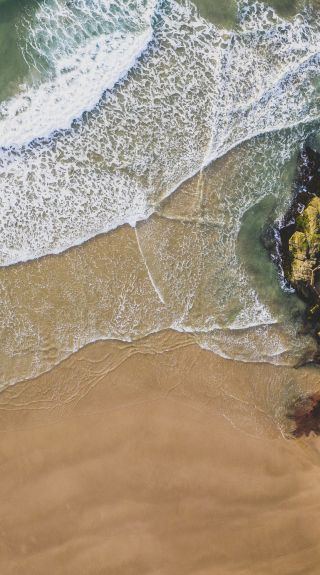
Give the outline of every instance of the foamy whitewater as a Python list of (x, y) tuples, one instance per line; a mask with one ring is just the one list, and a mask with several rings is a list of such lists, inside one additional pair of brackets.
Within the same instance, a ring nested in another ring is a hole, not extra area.
[[(161, 311), (148, 310), (152, 320), (121, 323), (119, 312), (117, 324), (109, 324), (69, 336), (76, 328), (66, 324), (68, 346), (56, 335), (55, 345), (62, 349), (52, 364), (94, 339), (115, 337), (128, 340), (169, 327), (194, 333), (200, 344), (221, 354), (250, 361), (290, 362), (297, 358), (306, 344), (294, 344), (295, 327), (250, 276), (245, 258), (239, 253), (238, 238), (244, 215), (266, 197), (275, 197), (275, 216), (280, 216), (290, 199), (293, 175), (290, 167), (305, 138), (314, 130), (319, 116), (319, 88), (320, 19), (307, 8), (290, 20), (282, 18), (263, 2), (238, 1), (238, 23), (235, 30), (224, 30), (205, 20), (189, 2), (138, 0), (129, 3), (124, 0), (43, 0), (33, 18), (25, 16), (23, 53), (29, 65), (29, 75), (14, 97), (0, 105), (0, 263), (5, 266), (61, 252), (103, 232), (107, 232), (127, 223), (134, 227), (138, 253)], [(21, 313), (3, 281), (3, 331), (14, 324)], [(171, 195), (181, 185), (182, 198), (188, 179), (199, 173), (185, 198), (196, 197), (192, 213)], [(30, 344), (34, 355), (28, 377), (52, 366), (35, 357), (40, 335)], [(138, 313), (133, 294), (119, 288), (119, 310), (124, 301)], [(36, 327), (29, 323), (28, 338)], [(154, 214), (150, 221), (136, 225)]]
[(126, 2), (91, 0), (79, 0), (67, 3), (61, 0), (45, 0), (39, 7), (32, 25), (27, 22), (27, 43), (24, 47), (24, 57), (30, 64), (30, 71), (45, 79), (34, 86), (22, 86), (20, 94), (0, 106), (1, 130), (1, 146), (5, 147), (26, 145), (36, 138), (50, 136), (55, 130), (69, 128), (73, 120), (96, 105), (104, 91), (112, 88), (117, 81), (128, 72), (152, 38), (152, 28), (151, 21), (155, 8), (155, 1), (139, 0), (128, 7)]

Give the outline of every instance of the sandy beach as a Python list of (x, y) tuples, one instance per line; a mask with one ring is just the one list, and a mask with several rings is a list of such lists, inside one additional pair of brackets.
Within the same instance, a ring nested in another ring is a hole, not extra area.
[(93, 575), (104, 574), (224, 575), (317, 574), (320, 556), (319, 485), (320, 441), (314, 438), (293, 441), (282, 436), (291, 429), (284, 417), (287, 401), (300, 393), (317, 389), (318, 371), (311, 369), (279, 368), (264, 364), (245, 364), (226, 360), (200, 349), (190, 337), (169, 331), (129, 344), (112, 341), (93, 344), (72, 356), (50, 372), (30, 381), (12, 386), (0, 395), (0, 445), (1, 463), (0, 486), (1, 525), (0, 532), (0, 569), (2, 575), (56, 573)]
[(319, 75), (320, 49), (319, 0), (131, 0), (0, 0), (0, 575), (320, 575), (320, 370), (313, 363), (320, 357), (320, 199), (306, 196), (320, 196)]

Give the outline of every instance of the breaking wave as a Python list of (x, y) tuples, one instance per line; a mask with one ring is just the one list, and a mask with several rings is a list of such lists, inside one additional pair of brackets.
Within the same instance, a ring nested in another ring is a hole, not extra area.
[[(105, 232), (127, 222), (133, 224), (151, 214), (162, 199), (172, 193), (180, 183), (239, 143), (259, 134), (305, 123), (318, 118), (318, 76), (320, 37), (319, 23), (306, 12), (289, 22), (281, 18), (271, 9), (260, 3), (239, 2), (239, 30), (221, 30), (201, 18), (193, 6), (166, 2), (153, 13), (154, 6), (146, 11), (144, 2), (135, 4), (137, 14), (132, 18), (127, 3), (77, 0), (71, 12), (78, 25), (71, 27), (69, 9), (56, 0), (47, 12), (47, 1), (40, 9), (27, 54), (40, 53), (38, 60), (50, 75), (53, 66), (55, 78), (30, 89), (2, 106), (0, 145), (5, 146), (21, 143), (67, 125), (101, 96), (101, 92), (116, 80), (132, 61), (151, 37), (150, 23), (153, 15), (153, 44), (148, 54), (116, 89), (109, 90), (89, 118), (49, 140), (3, 150), (0, 159), (1, 266), (62, 251), (101, 232)], [(116, 18), (118, 29), (113, 25), (107, 36), (101, 34), (101, 19), (96, 14), (104, 15), (106, 23)], [(52, 60), (48, 65), (40, 39), (50, 32), (48, 44)], [(91, 29), (89, 41), (85, 31)]]
[(78, 0), (69, 3), (61, 0), (44, 0), (33, 18), (26, 19), (26, 44), (23, 48), (25, 58), (28, 62), (31, 76), (35, 82), (34, 86), (25, 85), (20, 87), (20, 93), (0, 106), (0, 124), (1, 136), (0, 145), (4, 147), (21, 146), (30, 143), (34, 138), (48, 137), (56, 130), (69, 128), (74, 120), (96, 105), (104, 91), (113, 87), (132, 67), (152, 38), (152, 27), (151, 22), (155, 7), (154, 3), (141, 0), (131, 3), (129, 7), (127, 2), (116, 2), (112, 0)]
[[(224, 355), (249, 360), (291, 361), (302, 349), (293, 349), (294, 329), (287, 319), (256, 286), (238, 249), (238, 237), (245, 214), (264, 198), (274, 196), (280, 214), (291, 194), (290, 163), (319, 116), (319, 92), (320, 20), (308, 8), (287, 21), (264, 3), (239, 0), (237, 28), (230, 30), (220, 28), (202, 18), (190, 2), (163, 1), (157, 4), (145, 1), (76, 0), (72, 2), (45, 0), (34, 19), (25, 21), (28, 32), (24, 52), (30, 68), (30, 80), (12, 100), (1, 104), (0, 128), (0, 267), (64, 251), (90, 238), (128, 223), (133, 227), (132, 252), (145, 273), (143, 288), (139, 283), (142, 272), (131, 271), (135, 281), (124, 281), (119, 260), (113, 276), (122, 275), (116, 287), (101, 274), (90, 286), (104, 306), (89, 314), (84, 325), (77, 316), (65, 326), (54, 327), (55, 349), (67, 349), (46, 365), (98, 338), (113, 337), (130, 340), (161, 329), (172, 328), (193, 333), (201, 345)], [(28, 333), (37, 359), (32, 366), (41, 364), (37, 326), (32, 318), (23, 316), (20, 332), (16, 325), (12, 333)], [(0, 284), (6, 304), (1, 324), (10, 331), (16, 320), (9, 279)], [(83, 259), (68, 253), (73, 281), (82, 274)], [(24, 272), (29, 278), (26, 285), (32, 285), (32, 273), (18, 268), (10, 272), (20, 288)], [(80, 294), (68, 287), (60, 301), (74, 301)], [(96, 271), (88, 261), (88, 277), (95, 277)], [(150, 307), (140, 294), (150, 290)], [(85, 310), (89, 296), (84, 285), (83, 306)], [(105, 285), (117, 295), (107, 299)], [(53, 291), (63, 289), (52, 280)], [(100, 268), (108, 271), (109, 259)], [(109, 305), (112, 321), (106, 320)], [(12, 342), (10, 350), (22, 342)]]

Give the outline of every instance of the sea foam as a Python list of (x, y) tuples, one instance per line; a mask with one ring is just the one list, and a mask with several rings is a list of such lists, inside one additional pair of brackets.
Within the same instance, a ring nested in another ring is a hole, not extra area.
[[(47, 13), (45, 2), (25, 51), (26, 55), (44, 69), (46, 79), (3, 105), (0, 123), (0, 143), (4, 148), (0, 157), (0, 209), (1, 221), (0, 264), (5, 265), (62, 251), (101, 232), (105, 232), (127, 222), (132, 224), (150, 214), (163, 198), (171, 194), (179, 184), (241, 142), (260, 134), (309, 122), (318, 118), (318, 79), (320, 35), (319, 22), (306, 13), (286, 22), (261, 3), (239, 2), (239, 31), (221, 30), (199, 17), (194, 7), (173, 2), (143, 10), (143, 4), (137, 4), (133, 17), (126, 2), (116, 4), (122, 16), (105, 35), (101, 34), (99, 19), (93, 18), (94, 34), (83, 33), (92, 23), (85, 16), (106, 13), (106, 23), (114, 5), (99, 0), (75, 2), (78, 12), (72, 15), (72, 22), (81, 14), (75, 40), (60, 2), (55, 0)], [(50, 140), (34, 142), (33, 138), (64, 128), (85, 109), (90, 108), (105, 88), (110, 87), (132, 63), (151, 37), (151, 20), (153, 24), (153, 41), (148, 53), (126, 79), (105, 95), (90, 118)], [(45, 50), (43, 38), (50, 22), (49, 50)], [(34, 55), (37, 49), (40, 55), (37, 62)]]
[[(200, 17), (195, 7), (188, 3), (165, 2), (151, 8), (147, 18), (141, 6), (132, 22), (127, 2), (117, 2), (123, 18), (117, 24), (119, 31), (94, 29), (94, 35), (87, 33), (84, 15), (74, 40), (63, 27), (60, 15), (52, 29), (48, 51), (42, 47), (40, 18), (25, 48), (26, 57), (37, 79), (34, 85), (3, 106), (0, 131), (0, 264), (4, 266), (62, 251), (100, 233), (128, 223), (132, 226), (156, 212), (159, 216), (136, 228), (140, 254), (157, 301), (167, 319), (160, 321), (156, 316), (146, 330), (130, 329), (130, 321), (123, 326), (104, 325), (99, 332), (94, 323), (91, 335), (81, 330), (81, 343), (72, 339), (72, 351), (97, 337), (139, 337), (150, 331), (170, 327), (195, 333), (206, 347), (228, 354), (225, 338), (227, 332), (241, 336), (246, 343), (250, 331), (262, 325), (259, 334), (273, 332), (273, 347), (268, 357), (268, 337), (264, 338), (260, 358), (283, 356), (290, 347), (292, 330), (277, 336), (278, 317), (267, 303), (261, 301), (237, 249), (237, 238), (244, 214), (264, 197), (273, 194), (279, 202), (290, 193), (291, 182), (285, 182), (286, 167), (308, 133), (310, 123), (319, 120), (319, 76), (320, 22), (307, 9), (289, 21), (281, 18), (263, 3), (240, 1), (237, 30), (224, 30)], [(199, 189), (187, 191), (197, 199), (191, 213), (184, 213), (183, 201), (170, 211), (163, 204), (179, 186), (218, 158), (211, 173), (206, 177), (203, 191), (201, 178), (194, 183)], [(89, 3), (97, 11), (108, 5), (97, 0), (93, 3), (75, 2), (85, 15), (90, 13)], [(108, 87), (93, 111), (66, 129), (70, 122), (97, 100)], [(84, 86), (69, 109), (61, 103), (66, 94), (69, 103), (76, 86)], [(125, 296), (118, 290), (127, 307), (134, 299), (129, 288)], [(53, 1), (49, 19), (55, 21), (58, 3)], [(136, 57), (151, 38), (148, 49), (137, 62)], [(122, 73), (132, 62), (136, 64), (124, 78)], [(38, 138), (58, 129), (52, 138)], [(59, 34), (70, 39), (65, 42), (59, 41)], [(4, 317), (4, 325), (12, 317), (13, 313)], [(168, 222), (180, 223), (171, 230)], [(38, 121), (28, 123), (29, 114)], [(257, 360), (256, 348), (251, 357)]]
[(116, 3), (109, 0), (97, 1), (78, 0), (70, 4), (56, 0), (46, 0), (40, 6), (34, 20), (25, 22), (27, 41), (23, 49), (25, 58), (29, 64), (30, 72), (37, 81), (32, 86), (25, 84), (20, 87), (20, 93), (0, 106), (0, 146), (5, 147), (26, 145), (36, 138), (49, 137), (54, 131), (69, 128), (73, 120), (80, 117), (86, 111), (92, 110), (105, 90), (110, 90), (132, 67), (152, 38), (152, 28), (151, 21), (155, 6), (152, 1), (148, 4), (142, 1), (132, 5), (131, 13), (126, 11), (126, 3)]

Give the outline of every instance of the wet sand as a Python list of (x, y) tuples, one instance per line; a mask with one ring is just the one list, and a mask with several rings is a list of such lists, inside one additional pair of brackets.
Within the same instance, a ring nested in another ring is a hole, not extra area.
[(15, 385), (0, 394), (0, 497), (1, 503), (0, 546), (0, 575), (59, 573), (93, 575), (104, 574), (225, 575), (318, 574), (320, 561), (319, 477), (320, 441), (315, 438), (289, 441), (282, 436), (290, 431), (284, 416), (288, 402), (302, 393), (318, 389), (318, 370), (279, 368), (265, 364), (246, 364), (225, 360), (198, 347), (191, 337), (173, 332), (163, 332), (132, 344), (111, 341), (94, 343), (72, 356), (50, 372), (30, 381)]

